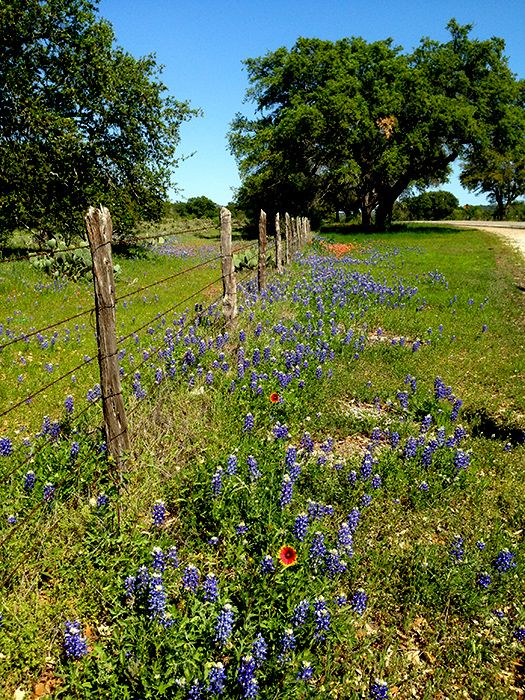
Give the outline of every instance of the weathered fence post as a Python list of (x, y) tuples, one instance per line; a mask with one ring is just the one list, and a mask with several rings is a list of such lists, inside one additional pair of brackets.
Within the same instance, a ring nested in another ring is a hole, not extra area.
[(227, 208), (222, 207), (220, 210), (220, 249), (222, 258), (221, 261), (223, 285), (223, 312), (227, 322), (231, 322), (237, 315), (237, 289), (232, 252), (232, 236), (231, 213)]
[(119, 481), (123, 455), (130, 447), (127, 421), (122, 394), (117, 352), (115, 300), (115, 291), (111, 245), (112, 237), (112, 223), (109, 210), (103, 206), (97, 209), (91, 206), (85, 216), (85, 220), (91, 252), (95, 300), (97, 339), (103, 412), (108, 452), (114, 458)]
[(283, 268), (282, 255), (281, 235), (280, 228), (280, 222), (279, 213), (277, 213), (275, 219), (275, 240), (276, 262), (277, 274), (282, 274), (284, 270)]
[(291, 225), (289, 213), (285, 213), (285, 265), (289, 265), (292, 253), (291, 248)]
[(259, 223), (259, 235), (258, 258), (258, 288), (259, 292), (265, 289), (266, 283), (266, 254), (267, 240), (266, 217), (266, 213), (261, 209)]

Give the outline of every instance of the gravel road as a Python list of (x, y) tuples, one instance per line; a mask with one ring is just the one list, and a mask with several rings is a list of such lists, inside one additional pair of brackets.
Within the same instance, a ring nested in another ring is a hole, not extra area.
[(457, 226), (464, 228), (474, 228), (494, 233), (499, 236), (505, 239), (525, 257), (525, 222), (498, 222), (476, 221), (443, 221), (439, 222), (428, 222), (431, 223), (438, 223)]

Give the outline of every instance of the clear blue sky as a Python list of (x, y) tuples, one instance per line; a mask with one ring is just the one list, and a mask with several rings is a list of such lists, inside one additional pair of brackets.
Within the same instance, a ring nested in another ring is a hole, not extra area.
[[(164, 68), (163, 80), (173, 96), (203, 110), (204, 116), (182, 125), (179, 155), (195, 154), (176, 169), (174, 178), (180, 191), (174, 200), (205, 194), (221, 206), (231, 200), (239, 179), (235, 161), (229, 153), (226, 137), (231, 120), (237, 112), (250, 112), (250, 106), (243, 103), (248, 81), (241, 60), (260, 56), (281, 46), (291, 47), (299, 36), (336, 40), (343, 37), (363, 36), (368, 42), (392, 37), (395, 43), (410, 52), (424, 35), (437, 40), (447, 40), (446, 24), (453, 16), (462, 24), (474, 24), (472, 36), (482, 39), (498, 36), (504, 39), (511, 69), (521, 78), (525, 77), (525, 0), (328, 0), (196, 0), (100, 0), (99, 13), (112, 23), (119, 45), (137, 57), (154, 52)], [(486, 201), (463, 190), (454, 176), (444, 187), (456, 194), (462, 204)]]

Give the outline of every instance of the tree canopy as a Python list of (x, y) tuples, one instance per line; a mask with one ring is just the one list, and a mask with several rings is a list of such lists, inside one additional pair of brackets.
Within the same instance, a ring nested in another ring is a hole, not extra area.
[(160, 216), (170, 181), (181, 122), (194, 114), (188, 104), (166, 96), (166, 88), (159, 79), (160, 69), (152, 55), (136, 59), (116, 45), (112, 26), (97, 14), (97, 0), (3, 0), (0, 6), (0, 84), (0, 230), (27, 228), (49, 235), (58, 232), (67, 238), (83, 230), (82, 215), (88, 205), (104, 204), (111, 209), (117, 231), (131, 228), (138, 219), (152, 219)]
[(256, 116), (249, 118), (238, 114), (232, 124), (229, 137), (231, 149), (238, 160), (242, 182), (237, 198), (247, 211), (262, 207), (269, 211), (287, 209), (292, 213), (322, 214), (326, 210), (360, 211), (365, 227), (371, 224), (373, 214), (377, 225), (383, 226), (389, 221), (395, 200), (410, 186), (423, 187), (447, 181), (450, 165), (485, 129), (483, 118), (495, 86), (514, 83), (503, 54), (504, 42), (497, 38), (481, 41), (470, 38), (471, 26), (460, 26), (452, 19), (448, 26), (451, 38), (442, 44), (425, 38), (411, 54), (406, 54), (389, 39), (371, 43), (355, 37), (332, 42), (301, 37), (290, 50), (285, 48), (245, 61), (250, 86), (246, 97), (255, 104)]

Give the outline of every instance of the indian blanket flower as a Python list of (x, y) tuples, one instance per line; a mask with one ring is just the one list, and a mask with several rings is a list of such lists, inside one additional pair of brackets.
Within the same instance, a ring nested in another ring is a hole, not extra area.
[(278, 393), (276, 392), (272, 392), (270, 395), (269, 399), (271, 403), (277, 403), (280, 401), (280, 397)]
[(286, 567), (290, 566), (295, 564), (297, 560), (297, 554), (296, 550), (292, 547), (288, 546), (283, 546), (279, 552), (279, 559), (282, 565)]
[(78, 621), (66, 621), (64, 625), (63, 647), (66, 657), (77, 660), (88, 654), (87, 638), (82, 635), (81, 630), (80, 622)]
[(219, 613), (217, 617), (214, 629), (214, 640), (221, 648), (225, 647), (232, 633), (234, 621), (234, 615), (232, 607), (230, 604), (225, 604), (223, 608)]

